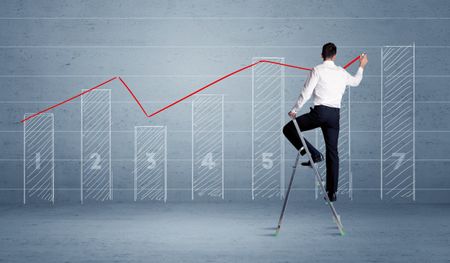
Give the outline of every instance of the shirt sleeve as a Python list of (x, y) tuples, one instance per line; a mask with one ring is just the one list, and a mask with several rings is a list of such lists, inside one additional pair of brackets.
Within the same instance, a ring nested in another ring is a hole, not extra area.
[(361, 67), (359, 67), (356, 74), (353, 76), (346, 71), (345, 70), (347, 77), (347, 86), (355, 87), (359, 85), (363, 77), (363, 68)]
[(297, 113), (298, 111), (306, 102), (311, 96), (313, 92), (313, 91), (317, 84), (319, 80), (319, 76), (316, 69), (313, 68), (310, 73), (305, 83), (302, 91), (299, 96), (297, 101), (291, 111)]

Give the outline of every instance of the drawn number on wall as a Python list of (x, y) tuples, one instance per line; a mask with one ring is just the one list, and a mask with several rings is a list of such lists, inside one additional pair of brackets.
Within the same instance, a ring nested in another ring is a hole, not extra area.
[(100, 166), (101, 161), (101, 157), (100, 154), (96, 153), (93, 153), (90, 155), (90, 159), (93, 159), (93, 163), (91, 167), (91, 170), (100, 170), (101, 168), (101, 164)]
[(394, 170), (397, 170), (402, 164), (405, 158), (406, 153), (393, 153), (392, 156), (398, 158), (396, 164), (394, 168)]
[(149, 166), (148, 164), (147, 169), (151, 169), (155, 168), (156, 164), (155, 155), (155, 153), (149, 152), (146, 153), (147, 161), (148, 163), (149, 161)]
[(213, 156), (211, 152), (207, 153), (209, 154), (206, 154), (204, 158), (202, 159), (201, 166), (205, 166), (209, 168), (207, 169), (212, 169), (214, 168), (216, 164), (214, 160), (213, 161)]
[(264, 169), (271, 169), (273, 166), (273, 160), (271, 159), (273, 155), (273, 153), (262, 153), (262, 160), (263, 164), (262, 165)]
[(40, 152), (38, 152), (37, 154), (36, 152), (35, 159), (35, 169), (40, 169), (41, 167), (41, 159)]

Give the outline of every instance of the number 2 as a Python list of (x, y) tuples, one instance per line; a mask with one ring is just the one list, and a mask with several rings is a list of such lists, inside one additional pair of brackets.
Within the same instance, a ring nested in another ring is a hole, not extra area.
[(94, 159), (93, 162), (92, 167), (91, 165), (91, 170), (100, 170), (101, 168), (100, 161), (101, 163), (101, 158), (100, 154), (96, 153), (92, 153), (90, 156), (90, 159)]

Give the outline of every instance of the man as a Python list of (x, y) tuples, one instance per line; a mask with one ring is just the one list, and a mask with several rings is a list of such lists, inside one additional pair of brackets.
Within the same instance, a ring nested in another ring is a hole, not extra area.
[[(339, 111), (342, 97), (347, 86), (357, 87), (363, 78), (363, 71), (368, 61), (367, 55), (363, 54), (360, 56), (359, 67), (355, 76), (350, 75), (346, 70), (334, 64), (336, 57), (337, 47), (332, 43), (328, 43), (323, 46), (321, 55), (324, 61), (323, 63), (313, 68), (296, 103), (292, 109), (288, 114), (291, 118), (296, 118), (301, 131), (311, 130), (320, 127), (323, 134), (326, 147), (326, 190), (329, 198), (332, 202), (336, 201), (336, 194), (338, 186), (339, 166), (338, 146), (339, 128)], [(283, 133), (287, 138), (302, 155), (306, 154), (292, 120), (283, 127)], [(314, 108), (310, 108), (310, 112), (298, 117), (295, 116), (299, 110), (313, 94)], [(323, 161), (323, 155), (306, 140), (305, 141), (315, 163)], [(305, 166), (311, 166), (310, 161), (301, 163)]]

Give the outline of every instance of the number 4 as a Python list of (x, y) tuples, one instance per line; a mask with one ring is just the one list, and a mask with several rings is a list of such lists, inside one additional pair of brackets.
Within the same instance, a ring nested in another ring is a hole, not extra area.
[(209, 170), (214, 168), (216, 164), (214, 160), (213, 161), (213, 156), (211, 152), (207, 153), (209, 154), (206, 154), (204, 158), (202, 159), (201, 166), (207, 166)]

